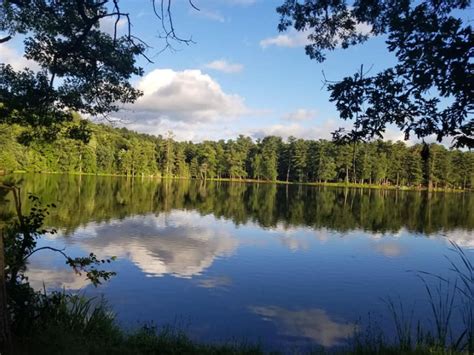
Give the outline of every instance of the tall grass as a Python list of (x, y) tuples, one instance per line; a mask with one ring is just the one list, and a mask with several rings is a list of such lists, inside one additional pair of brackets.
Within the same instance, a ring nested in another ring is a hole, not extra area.
[(14, 336), (14, 354), (56, 355), (69, 354), (73, 355), (94, 354), (220, 354), (259, 354), (263, 353), (259, 346), (243, 343), (217, 345), (196, 343), (182, 332), (169, 327), (159, 330), (155, 327), (145, 326), (131, 333), (127, 333), (119, 327), (113, 314), (103, 299), (87, 298), (81, 295), (71, 295), (64, 292), (54, 292), (48, 295), (44, 293), (39, 297), (35, 306), (37, 310), (31, 319), (29, 328)]
[(474, 354), (474, 265), (460, 246), (453, 242), (451, 242), (452, 250), (455, 251), (459, 259), (458, 264), (447, 258), (452, 266), (451, 270), (457, 275), (459, 282), (456, 286), (456, 290), (460, 296), (462, 305), (461, 308), (464, 330), (456, 343), (457, 346), (467, 350), (470, 354)]
[[(454, 242), (450, 241), (452, 255), (445, 255), (450, 267), (451, 277), (445, 277), (425, 271), (416, 271), (416, 275), (425, 287), (433, 325), (433, 329), (427, 329), (426, 324), (418, 320), (415, 328), (413, 320), (413, 309), (408, 316), (406, 310), (401, 302), (396, 303), (390, 297), (386, 302), (394, 324), (397, 336), (397, 345), (400, 350), (407, 351), (411, 349), (429, 349), (449, 353), (456, 352), (474, 354), (474, 265), (464, 250)], [(453, 323), (457, 319), (463, 319), (463, 325)], [(456, 313), (460, 318), (455, 318)]]
[[(427, 272), (419, 272), (418, 275), (424, 284), (426, 289), (436, 327), (435, 339), (439, 346), (445, 347), (461, 351), (466, 351), (470, 354), (474, 354), (474, 338), (473, 340), (474, 328), (473, 316), (474, 308), (474, 266), (465, 251), (458, 245), (454, 242), (450, 241), (451, 246), (450, 250), (454, 253), (454, 256), (445, 256), (451, 266), (450, 270), (455, 278), (451, 279), (446, 278)], [(454, 311), (460, 312), (463, 323), (461, 330), (457, 335), (452, 327), (451, 321)], [(439, 282), (434, 286), (428, 282), (427, 277), (434, 278)]]

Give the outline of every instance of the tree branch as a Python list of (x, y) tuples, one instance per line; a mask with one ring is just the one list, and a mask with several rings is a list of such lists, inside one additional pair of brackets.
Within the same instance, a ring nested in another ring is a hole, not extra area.
[(23, 258), (23, 262), (25, 262), (30, 256), (39, 251), (44, 250), (49, 250), (60, 253), (62, 255), (67, 259), (69, 259), (69, 256), (66, 254), (64, 252), (65, 249), (59, 249), (47, 246), (43, 247), (41, 247), (34, 250), (27, 255)]
[(9, 35), (3, 38), (0, 38), (0, 44), (3, 43), (4, 43), (12, 39), (12, 35)]

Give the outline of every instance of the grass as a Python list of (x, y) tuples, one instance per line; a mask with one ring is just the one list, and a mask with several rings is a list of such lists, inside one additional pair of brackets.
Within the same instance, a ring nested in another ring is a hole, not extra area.
[[(395, 347), (404, 353), (412, 351), (429, 351), (436, 354), (474, 354), (474, 266), (465, 251), (454, 242), (450, 241), (452, 256), (446, 256), (453, 276), (452, 278), (447, 278), (425, 271), (416, 271), (416, 274), (426, 289), (427, 301), (431, 309), (432, 329), (426, 329), (419, 321), (415, 323), (413, 319), (413, 310), (407, 314), (403, 304), (399, 302), (398, 304), (391, 299), (387, 299), (387, 305), (395, 326), (397, 337)], [(453, 318), (456, 311), (461, 315), (463, 324), (453, 324)], [(371, 345), (377, 342), (367, 342)]]
[(225, 344), (221, 345), (203, 344), (194, 342), (182, 332), (169, 328), (165, 328), (159, 331), (155, 328), (146, 326), (132, 333), (126, 333), (117, 324), (113, 315), (104, 300), (88, 299), (82, 296), (63, 293), (54, 293), (50, 295), (43, 294), (37, 306), (38, 312), (36, 317), (32, 319), (29, 329), (14, 337), (14, 354), (43, 354), (47, 355), (64, 354), (78, 355), (89, 354), (263, 354), (262, 350), (257, 346), (245, 344)]

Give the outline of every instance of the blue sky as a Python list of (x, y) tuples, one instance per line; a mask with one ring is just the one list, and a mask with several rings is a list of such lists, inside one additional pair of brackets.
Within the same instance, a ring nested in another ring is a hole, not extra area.
[[(383, 38), (371, 38), (367, 43), (344, 50), (340, 49), (329, 53), (324, 64), (309, 59), (304, 52), (305, 36), (292, 32), (281, 34), (277, 32), (278, 16), (275, 9), (284, 0), (193, 0), (200, 11), (196, 11), (184, 0), (174, 0), (173, 17), (175, 27), (179, 35), (185, 38), (192, 37), (196, 43), (188, 46), (176, 43), (176, 51), (168, 50), (156, 55), (165, 43), (158, 36), (161, 23), (154, 15), (149, 1), (121, 0), (122, 11), (130, 12), (134, 33), (153, 46), (147, 53), (155, 62), (150, 64), (141, 58), (139, 62), (146, 72), (143, 78), (134, 78), (134, 84), (142, 89), (146, 94), (133, 105), (116, 115), (128, 128), (154, 134), (164, 134), (170, 129), (179, 140), (229, 139), (243, 133), (256, 138), (270, 134), (308, 138), (330, 138), (331, 131), (341, 126), (350, 125), (339, 119), (334, 104), (329, 102), (328, 92), (322, 87), (323, 71), (328, 79), (335, 80), (354, 73), (363, 65), (374, 73), (394, 63), (394, 57), (386, 49)], [(14, 48), (3, 47), (0, 59), (13, 61), (15, 50), (19, 53), (18, 45)], [(397, 130), (388, 130), (386, 138), (397, 139), (403, 137)], [(104, 23), (104, 30), (111, 29), (111, 23)]]

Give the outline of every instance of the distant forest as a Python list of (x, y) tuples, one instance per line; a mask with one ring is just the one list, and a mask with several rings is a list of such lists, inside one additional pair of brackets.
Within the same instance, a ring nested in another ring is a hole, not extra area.
[(162, 137), (133, 132), (124, 128), (116, 128), (102, 124), (89, 124), (90, 138), (87, 143), (70, 138), (71, 127), (65, 126), (58, 131), (54, 140), (40, 139), (29, 139), (31, 132), (26, 128), (13, 125), (0, 125), (0, 171), (51, 172), (105, 174), (116, 174), (134, 176), (189, 177), (201, 179), (211, 179), (220, 178), (299, 182), (334, 182), (418, 187), (427, 186), (438, 188), (474, 188), (474, 152), (451, 150), (437, 144), (407, 146), (404, 142), (377, 141), (366, 143), (339, 145), (327, 140), (307, 140), (291, 137), (286, 141), (279, 137), (270, 136), (254, 141), (249, 137), (241, 136), (234, 140), (205, 141), (200, 143), (174, 141), (171, 132)]

